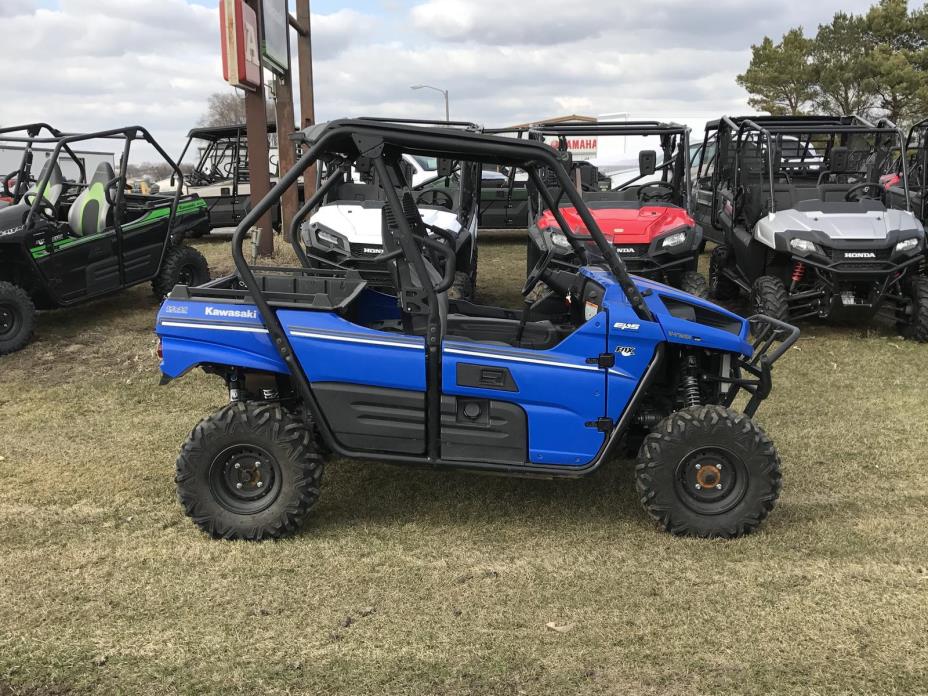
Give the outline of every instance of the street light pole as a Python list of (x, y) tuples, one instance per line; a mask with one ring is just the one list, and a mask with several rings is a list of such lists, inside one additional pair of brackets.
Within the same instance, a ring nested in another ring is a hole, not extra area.
[(410, 86), (412, 90), (429, 89), (439, 92), (443, 95), (444, 101), (446, 122), (450, 122), (449, 94), (448, 90), (433, 86), (424, 84)]

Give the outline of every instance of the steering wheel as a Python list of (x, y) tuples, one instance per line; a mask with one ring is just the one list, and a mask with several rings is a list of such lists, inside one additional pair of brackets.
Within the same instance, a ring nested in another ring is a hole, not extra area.
[[(38, 204), (37, 208), (39, 212), (46, 220), (57, 223), (58, 217), (56, 208), (46, 198), (42, 197), (38, 199)], [(36, 195), (33, 191), (25, 194), (23, 197), (24, 202), (31, 207), (34, 203), (36, 199)]]
[(850, 202), (854, 202), (858, 201), (862, 198), (866, 198), (878, 200), (882, 200), (883, 190), (880, 184), (871, 182), (862, 182), (851, 187), (845, 194), (845, 201)]
[[(452, 211), (454, 207), (454, 200), (450, 193), (441, 189), (430, 189), (420, 193), (416, 198), (416, 204), (434, 205), (442, 207)], [(445, 202), (439, 202), (438, 198), (443, 198)], [(425, 200), (431, 196), (431, 201)]]
[[(640, 185), (638, 192), (638, 198), (643, 202), (655, 200), (669, 200), (672, 195), (674, 190), (672, 186), (666, 182), (654, 181)], [(652, 193), (645, 191), (650, 188), (660, 189)]]
[(529, 273), (526, 279), (521, 292), (523, 297), (527, 297), (543, 278), (554, 255), (554, 248), (548, 248)]

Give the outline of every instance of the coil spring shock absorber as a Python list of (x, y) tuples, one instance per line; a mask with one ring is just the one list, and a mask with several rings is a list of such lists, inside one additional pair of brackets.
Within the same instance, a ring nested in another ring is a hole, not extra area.
[(698, 377), (698, 364), (695, 356), (689, 355), (686, 360), (686, 364), (680, 385), (681, 395), (685, 408), (700, 406), (702, 402), (701, 392)]
[(803, 279), (806, 272), (806, 265), (801, 261), (795, 261), (791, 277), (792, 281), (791, 286), (791, 291), (793, 291)]

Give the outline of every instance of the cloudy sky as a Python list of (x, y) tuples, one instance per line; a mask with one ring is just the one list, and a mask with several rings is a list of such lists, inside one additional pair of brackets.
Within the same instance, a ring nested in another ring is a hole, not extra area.
[[(748, 111), (745, 94), (733, 80), (747, 65), (750, 44), (766, 35), (779, 36), (792, 25), (812, 30), (840, 9), (861, 12), (869, 6), (869, 0), (712, 0), (650, 0), (641, 3), (628, 0), (367, 0), (354, 2), (312, 0), (317, 119), (356, 115), (443, 116), (441, 95), (408, 87), (421, 81), (450, 89), (452, 117), (497, 126), (568, 113), (600, 114), (626, 112), (633, 118), (673, 118), (691, 123), (725, 113)], [(0, 125), (43, 120), (70, 132), (141, 123), (172, 153), (179, 153), (186, 131), (201, 118), (208, 94), (226, 89), (221, 78), (217, 0), (0, 0), (0, 34), (5, 53)]]

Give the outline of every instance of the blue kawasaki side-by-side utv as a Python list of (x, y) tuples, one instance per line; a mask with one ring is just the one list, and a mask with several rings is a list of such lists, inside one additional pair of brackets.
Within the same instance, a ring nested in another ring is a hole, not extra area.
[[(781, 487), (780, 461), (772, 442), (750, 418), (771, 389), (771, 365), (799, 336), (795, 327), (760, 316), (746, 320), (706, 301), (661, 284), (630, 277), (613, 245), (608, 243), (551, 148), (540, 142), (361, 119), (320, 124), (302, 132), (304, 155), (237, 228), (231, 245), (237, 273), (199, 287), (175, 286), (156, 318), (165, 382), (197, 366), (223, 378), (231, 402), (196, 425), (178, 457), (176, 482), (181, 505), (197, 525), (215, 537), (261, 539), (294, 533), (318, 499), (324, 456), (334, 456), (525, 476), (576, 477), (593, 473), (622, 445), (640, 444), (635, 482), (644, 507), (666, 530), (683, 535), (733, 537), (755, 530), (773, 507)], [(579, 268), (551, 267), (551, 254), (543, 255), (524, 283), (525, 297), (542, 281), (552, 290), (519, 311), (448, 299), (455, 272), (455, 253), (448, 231), (423, 222), (400, 164), (404, 153), (520, 168), (534, 181), (580, 261)], [(378, 259), (393, 276), (396, 297), (372, 290), (354, 269), (313, 268), (318, 235), (300, 236), (307, 213), (343, 178), (327, 178), (298, 213), (291, 229), (300, 268), (251, 267), (245, 261), (242, 244), (249, 229), (314, 162), (322, 161), (333, 171), (360, 158), (369, 159), (385, 191), (381, 207), (383, 250)], [(576, 238), (560, 211), (562, 201), (577, 211), (590, 237)], [(732, 407), (738, 393), (747, 393), (742, 412)]]

